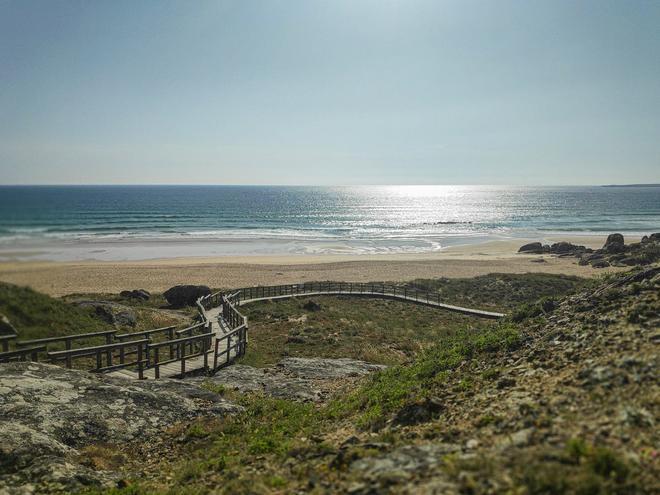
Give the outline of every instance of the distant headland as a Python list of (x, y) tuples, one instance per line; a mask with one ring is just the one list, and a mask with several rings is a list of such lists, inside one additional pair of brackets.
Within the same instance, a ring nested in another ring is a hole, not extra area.
[(654, 184), (615, 184), (603, 185), (600, 187), (610, 187), (608, 188), (617, 187), (660, 187), (660, 183), (656, 183)]

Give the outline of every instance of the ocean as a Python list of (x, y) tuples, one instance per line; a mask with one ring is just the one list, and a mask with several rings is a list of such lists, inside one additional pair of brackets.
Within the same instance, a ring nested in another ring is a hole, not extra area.
[(552, 235), (625, 233), (632, 236), (660, 231), (660, 187), (516, 187), (494, 186), (364, 186), (348, 187), (222, 186), (0, 186), (0, 259), (92, 259), (109, 260), (183, 256), (215, 256), (219, 255), (420, 253), (435, 251), (451, 245), (509, 238), (542, 238)]

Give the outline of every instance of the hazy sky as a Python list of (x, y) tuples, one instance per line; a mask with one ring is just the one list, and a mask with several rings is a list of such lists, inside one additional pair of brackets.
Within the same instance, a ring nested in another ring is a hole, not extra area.
[(66, 183), (389, 184), (595, 184), (625, 182), (660, 182), (660, 1), (534, 1), (346, 0), (324, 1), (166, 1), (146, 0), (66, 1), (0, 0), (0, 183)]

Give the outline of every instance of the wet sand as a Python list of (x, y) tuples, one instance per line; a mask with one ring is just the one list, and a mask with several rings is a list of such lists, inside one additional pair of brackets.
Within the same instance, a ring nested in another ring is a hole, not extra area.
[[(548, 255), (520, 255), (516, 250), (528, 240), (516, 239), (450, 247), (438, 252), (421, 254), (379, 255), (300, 255), (199, 258), (175, 258), (141, 261), (106, 262), (94, 261), (72, 262), (43, 262), (17, 261), (0, 263), (0, 280), (29, 287), (56, 296), (74, 293), (115, 293), (125, 289), (142, 288), (159, 293), (176, 284), (202, 284), (222, 289), (256, 285), (279, 284), (329, 280), (338, 281), (406, 281), (420, 278), (451, 277), (471, 277), (495, 272), (508, 273), (540, 272), (591, 277), (616, 269), (597, 270), (589, 266), (578, 266), (575, 258), (559, 258)], [(597, 248), (602, 246), (605, 237), (595, 236), (582, 237), (572, 236), (560, 239), (550, 238), (549, 241), (564, 240)]]

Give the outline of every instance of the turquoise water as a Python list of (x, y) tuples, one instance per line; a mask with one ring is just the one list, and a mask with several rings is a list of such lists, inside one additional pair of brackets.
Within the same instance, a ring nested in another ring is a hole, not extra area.
[[(119, 258), (132, 257), (124, 248), (130, 245), (174, 246), (171, 255), (226, 254), (427, 252), (452, 244), (504, 237), (531, 237), (562, 233), (579, 234), (621, 232), (633, 235), (660, 230), (660, 187), (534, 187), (436, 186), (291, 187), (239, 186), (0, 186), (0, 252), (4, 257), (25, 255), (61, 258), (56, 252), (68, 249), (71, 258), (89, 257), (112, 258), (108, 253), (111, 246)], [(95, 257), (93, 246), (102, 246)], [(181, 241), (199, 241), (198, 246)]]

